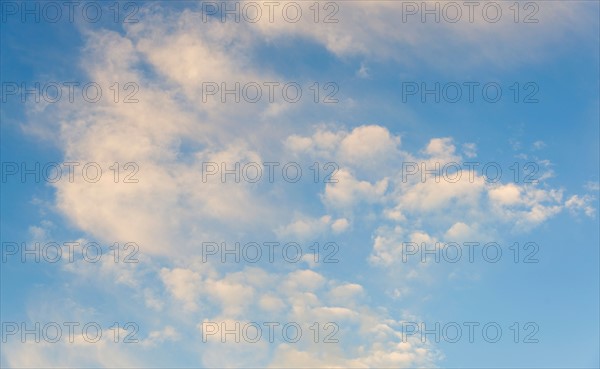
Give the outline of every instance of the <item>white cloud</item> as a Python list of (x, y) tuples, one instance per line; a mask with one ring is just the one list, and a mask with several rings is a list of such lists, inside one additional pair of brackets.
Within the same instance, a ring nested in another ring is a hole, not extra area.
[(333, 222), (331, 226), (334, 233), (341, 233), (348, 229), (349, 225), (349, 224), (348, 220), (344, 218), (340, 218)]
[(375, 202), (381, 202), (388, 186), (388, 179), (383, 179), (375, 183), (371, 183), (367, 181), (359, 181), (348, 171), (344, 169), (340, 169), (336, 175), (337, 183), (328, 183), (326, 186), (323, 201), (329, 206), (333, 208), (346, 208), (351, 207), (360, 202), (374, 203)]
[(352, 283), (348, 283), (332, 288), (330, 292), (330, 297), (332, 301), (336, 301), (339, 303), (347, 303), (355, 299), (356, 295), (360, 296), (360, 295), (364, 294), (364, 290), (362, 286), (358, 284)]
[(462, 175), (460, 179), (455, 183), (450, 182), (442, 179), (438, 184), (431, 178), (424, 183), (420, 182), (408, 185), (401, 185), (396, 198), (398, 202), (404, 209), (419, 212), (443, 212), (454, 205), (459, 208), (471, 207), (477, 205), (481, 200), (481, 195), (484, 191), (484, 180), (480, 177), (475, 179), (471, 182), (467, 175)]
[(151, 331), (146, 339), (140, 342), (142, 345), (151, 346), (155, 346), (166, 341), (176, 341), (182, 338), (174, 327), (170, 326), (166, 326), (164, 329), (160, 330)]
[(304, 217), (295, 220), (285, 226), (279, 228), (276, 232), (280, 238), (287, 238), (304, 240), (313, 238), (325, 232), (330, 226), (333, 227), (331, 223), (331, 216), (326, 215), (319, 218), (312, 218)]
[[(554, 2), (539, 3), (538, 23), (515, 23), (508, 3), (501, 4), (503, 15), (498, 23), (487, 22), (482, 15), (482, 6), (476, 7), (473, 22), (469, 22), (469, 8), (461, 5), (462, 15), (460, 22), (451, 23), (444, 20), (440, 13), (440, 22), (435, 22), (430, 15), (427, 22), (421, 22), (421, 13), (405, 18), (405, 1), (381, 2), (364, 2), (344, 2), (337, 4), (339, 8), (334, 17), (339, 22), (331, 23), (315, 23), (312, 16), (302, 17), (298, 23), (285, 22), (281, 17), (271, 23), (266, 15), (250, 28), (258, 30), (268, 41), (295, 36), (305, 37), (323, 46), (338, 56), (360, 56), (368, 60), (395, 60), (408, 67), (425, 63), (428, 67), (443, 70), (468, 68), (481, 65), (492, 64), (505, 68), (517, 65), (542, 61), (546, 55), (561, 49), (565, 34), (583, 35), (595, 23), (589, 4), (565, 4)], [(308, 3), (300, 3), (304, 14), (313, 15)], [(368, 22), (363, 21), (366, 13), (369, 18)]]
[(444, 235), (445, 239), (451, 241), (455, 242), (464, 241), (474, 240), (477, 235), (475, 231), (468, 225), (462, 222), (458, 222), (453, 224)]
[(259, 301), (259, 304), (262, 309), (269, 312), (279, 312), (286, 306), (282, 299), (272, 294), (268, 294), (261, 297)]
[(597, 192), (600, 191), (600, 183), (598, 182), (588, 181), (585, 185), (584, 187), (588, 190), (593, 192)]
[(356, 128), (341, 141), (338, 155), (338, 159), (343, 162), (360, 167), (373, 167), (380, 168), (380, 161), (384, 161), (387, 157), (396, 155), (397, 148), (400, 144), (400, 138), (397, 136), (392, 136), (388, 130), (382, 126), (372, 125), (367, 126), (361, 126)]
[(489, 190), (489, 196), (492, 201), (500, 205), (512, 205), (517, 204), (521, 202), (520, 194), (521, 194), (520, 189), (517, 185), (511, 183), (504, 185), (493, 188)]
[[(258, 37), (252, 28), (213, 20), (208, 24), (199, 23), (197, 11), (163, 12), (151, 5), (140, 14), (142, 22), (127, 27), (124, 34), (107, 31), (89, 31), (81, 64), (88, 76), (107, 85), (112, 81), (138, 81), (140, 88), (138, 104), (57, 105), (58, 111), (47, 119), (28, 123), (28, 130), (57, 141), (67, 161), (96, 161), (105, 169), (117, 161), (122, 164), (133, 161), (139, 164), (138, 184), (114, 183), (110, 170), (93, 186), (77, 174), (75, 183), (56, 183), (56, 206), (75, 227), (100, 239), (135, 241), (152, 262), (136, 268), (122, 269), (104, 263), (84, 271), (74, 266), (65, 269), (83, 279), (112, 287), (125, 283), (141, 306), (163, 312), (158, 329), (149, 330), (149, 344), (184, 336), (177, 322), (191, 318), (200, 323), (210, 313), (211, 318), (324, 319), (329, 317), (357, 325), (359, 329), (348, 336), (354, 338), (342, 348), (322, 346), (300, 347), (278, 346), (271, 361), (266, 345), (230, 346), (202, 351), (196, 347), (192, 352), (202, 354), (206, 366), (235, 366), (250, 357), (261, 365), (315, 365), (348, 367), (399, 366), (432, 366), (438, 358), (430, 347), (417, 342), (399, 343), (395, 322), (384, 309), (365, 302), (365, 288), (354, 282), (340, 282), (308, 269), (275, 274), (256, 267), (231, 272), (220, 265), (201, 263), (196, 258), (200, 241), (270, 234), (308, 238), (326, 232), (342, 233), (357, 223), (352, 209), (373, 221), (373, 251), (370, 260), (376, 264), (393, 265), (401, 256), (400, 243), (404, 240), (431, 243), (442, 237), (463, 237), (504, 224), (536, 226), (564, 208), (591, 212), (587, 198), (574, 195), (562, 204), (562, 191), (532, 186), (507, 185), (491, 186), (478, 175), (472, 183), (465, 175), (458, 183), (401, 182), (397, 163), (408, 156), (429, 163), (461, 159), (451, 137), (433, 138), (421, 153), (400, 153), (400, 136), (377, 124), (359, 126), (349, 131), (339, 125), (321, 126), (304, 136), (279, 128), (271, 120), (290, 106), (257, 104), (238, 106), (212, 101), (202, 104), (202, 81), (270, 80), (279, 78), (252, 62), (252, 49)], [(397, 20), (398, 4), (391, 2), (343, 2), (346, 19), (358, 21), (356, 30), (347, 26), (350, 22), (323, 27), (300, 24), (257, 24), (260, 37), (271, 40), (286, 34), (306, 35), (338, 55), (364, 54), (367, 58), (405, 58), (395, 53), (401, 44), (413, 50), (428, 40), (465, 41), (478, 55), (467, 55), (465, 64), (491, 60), (495, 63), (520, 62), (498, 54), (492, 39), (508, 44), (520, 39), (516, 50), (528, 50), (537, 43), (506, 27), (500, 37), (492, 26), (479, 23), (473, 27), (420, 32), (429, 26), (410, 27), (410, 32), (390, 32)], [(254, 185), (202, 181), (202, 161), (262, 161), (262, 148), (275, 155), (291, 153), (341, 163), (335, 183), (327, 183), (320, 197), (327, 211), (345, 213), (312, 218), (294, 210), (285, 192), (273, 201), (272, 194)], [(110, 366), (137, 363), (136, 356), (117, 353), (106, 356), (106, 345), (83, 351), (11, 347), (7, 361), (11, 366), (30, 365), (38, 366), (83, 364)], [(406, 268), (407, 281), (428, 277), (420, 268)], [(455, 41), (440, 43), (462, 59), (464, 50)], [(428, 56), (445, 54), (429, 48), (424, 55), (417, 53), (414, 60), (441, 60)], [(573, 20), (580, 10), (556, 6)], [(463, 150), (467, 158), (474, 154), (475, 147), (465, 143)], [(412, 294), (412, 289), (400, 285), (398, 297)], [(32, 227), (35, 238), (45, 237), (44, 230)], [(560, 30), (571, 27), (568, 21), (552, 26)], [(272, 142), (283, 143), (284, 153), (270, 146)], [(366, 10), (373, 22), (362, 22)], [(379, 227), (380, 218), (393, 225)], [(56, 121), (44, 129), (45, 122)]]
[(370, 77), (369, 68), (363, 63), (361, 63), (359, 70), (356, 71), (357, 76), (361, 78), (368, 78)]
[(535, 151), (536, 150), (540, 150), (546, 147), (546, 145), (543, 141), (539, 140), (537, 141), (536, 141), (532, 144)]
[(477, 147), (475, 143), (466, 143), (464, 144), (463, 145), (463, 151), (464, 155), (468, 158), (475, 158), (477, 155)]
[(574, 211), (579, 210), (583, 210), (586, 215), (590, 217), (594, 217), (596, 213), (596, 209), (590, 204), (593, 198), (588, 195), (581, 196), (573, 195), (569, 199), (565, 201), (565, 205), (569, 210)]
[(160, 272), (160, 276), (167, 289), (168, 289), (174, 298), (183, 303), (183, 309), (187, 311), (195, 311), (199, 308), (197, 303), (201, 292), (201, 278), (199, 274), (187, 269), (177, 268), (170, 270), (164, 267)]
[(322, 275), (316, 272), (309, 270), (301, 270), (290, 273), (286, 280), (282, 281), (281, 289), (282, 288), (293, 291), (313, 291), (324, 285), (325, 279)]

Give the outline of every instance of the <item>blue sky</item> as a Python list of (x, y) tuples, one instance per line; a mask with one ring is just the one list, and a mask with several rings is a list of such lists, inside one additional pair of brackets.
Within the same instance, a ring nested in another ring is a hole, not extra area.
[[(239, 2), (240, 10), (260, 8), (264, 15), (256, 22), (221, 17), (210, 2), (119, 2), (117, 22), (114, 3), (91, 3), (103, 11), (97, 22), (90, 22), (77, 7), (72, 23), (64, 11), (58, 22), (49, 22), (54, 10), (41, 3), (2, 2), (1, 34), (2, 109), (1, 113), (2, 213), (1, 313), (3, 367), (548, 367), (599, 367), (599, 323), (599, 44), (598, 3), (590, 1), (518, 2), (518, 23), (513, 2), (496, 2), (487, 19), (481, 13), (484, 3), (474, 9), (473, 23), (462, 1), (463, 17), (456, 23), (421, 16), (420, 2), (362, 1), (320, 2), (317, 23), (314, 2), (277, 2), (272, 22), (265, 2)], [(303, 327), (303, 340), (288, 343), (278, 330), (273, 343), (264, 338), (255, 343), (214, 335), (203, 343), (206, 324), (236, 323), (296, 323)], [(221, 262), (220, 254), (206, 255), (207, 243), (224, 243), (233, 248), (255, 242), (264, 251), (259, 261)], [(56, 182), (21, 175), (21, 163), (42, 168), (52, 163), (80, 163), (71, 182), (66, 171)], [(234, 95), (207, 94), (207, 83), (261, 87), (262, 98), (255, 103), (234, 101)], [(62, 256), (57, 263), (21, 259), (21, 244), (33, 245), (62, 244)], [(405, 332), (412, 324), (444, 327), (453, 322), (464, 328), (459, 342)], [(57, 343), (10, 329), (54, 323), (64, 328)], [(86, 342), (79, 326), (71, 343), (64, 322), (97, 323), (104, 333), (97, 343)], [(424, 245), (439, 255), (453, 255), (450, 244), (458, 244), (463, 255), (455, 264), (445, 259), (423, 263), (411, 245)], [(459, 164), (460, 180), (452, 180), (456, 168), (440, 179), (405, 172), (410, 162), (428, 169)], [(83, 259), (79, 245), (70, 261), (67, 242), (96, 243), (104, 250), (99, 262)], [(443, 92), (459, 86), (463, 97), (453, 104), (449, 95), (407, 95), (407, 88), (438, 85)], [(21, 86), (34, 90), (37, 82), (43, 90), (50, 82), (63, 86), (61, 98), (54, 102), (23, 93)], [(263, 175), (257, 183), (228, 174), (222, 182), (220, 163), (229, 168), (261, 168)], [(478, 245), (470, 263), (466, 243), (497, 245), (503, 252), (497, 263), (484, 258)], [(97, 102), (85, 101), (80, 86), (95, 82), (104, 92)], [(295, 263), (283, 258), (279, 250), (291, 242), (302, 250), (303, 258)], [(502, 328), (500, 341), (491, 344), (482, 336), (481, 327), (492, 323)], [(284, 84), (300, 85), (303, 97), (293, 104), (280, 91)], [(500, 101), (492, 103), (480, 91), (485, 84), (502, 88)], [(293, 165), (303, 170), (298, 182), (285, 181), (281, 168)], [(300, 7), (303, 15), (294, 24), (281, 15), (282, 9)], [(80, 169), (100, 166), (103, 176), (93, 184)], [(480, 169), (485, 166), (502, 169), (502, 177), (494, 183)], [(277, 242), (274, 262), (268, 261), (268, 242)], [(22, 19), (24, 8), (40, 10), (39, 23), (31, 14)], [(469, 321), (477, 323), (473, 343), (467, 337)], [(322, 342), (335, 326), (338, 343)], [(503, 10), (498, 22), (488, 21), (496, 6)], [(279, 164), (269, 182), (266, 162)], [(65, 83), (77, 82), (72, 103)], [(122, 342), (135, 326), (136, 343)], [(312, 324), (319, 323), (319, 342), (314, 342)], [(268, 83), (276, 88), (273, 102), (268, 101)], [(467, 162), (478, 163), (470, 181)], [(217, 172), (207, 174), (207, 163), (216, 163)], [(537, 183), (527, 183), (524, 176), (532, 171)], [(475, 87), (473, 101), (468, 100), (469, 84)], [(531, 332), (538, 343), (522, 342)], [(319, 262), (314, 261), (315, 242), (319, 244)], [(123, 329), (115, 342), (115, 321)], [(336, 102), (323, 101), (331, 91)], [(524, 102), (530, 92), (537, 103)], [(335, 169), (332, 183), (323, 181)]]

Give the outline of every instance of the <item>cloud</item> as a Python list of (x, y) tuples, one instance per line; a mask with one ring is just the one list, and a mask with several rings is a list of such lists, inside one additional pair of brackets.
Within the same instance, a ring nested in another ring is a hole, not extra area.
[(535, 141), (532, 145), (534, 150), (540, 150), (546, 147), (546, 145), (543, 141), (539, 140), (537, 141)]
[(590, 217), (594, 217), (596, 213), (596, 210), (591, 204), (593, 197), (586, 195), (580, 196), (574, 195), (565, 201), (565, 206), (571, 211), (583, 210), (586, 215)]
[(588, 190), (592, 192), (596, 192), (600, 191), (600, 183), (598, 182), (588, 181), (585, 185), (584, 187)]
[[(269, 201), (276, 194), (262, 195), (249, 183), (225, 185), (217, 181), (203, 182), (203, 162), (225, 162), (231, 167), (237, 162), (263, 162), (260, 154), (251, 148), (252, 143), (241, 139), (244, 135), (239, 129), (256, 132), (261, 119), (255, 114), (267, 109), (266, 104), (244, 104), (233, 109), (231, 105), (215, 101), (203, 103), (197, 86), (207, 79), (270, 81), (279, 79), (252, 66), (248, 58), (242, 56), (251, 45), (240, 40), (232, 48), (219, 47), (231, 29), (231, 25), (218, 22), (209, 26), (195, 22), (195, 14), (187, 10), (179, 14), (169, 11), (161, 15), (151, 6), (143, 10), (140, 23), (126, 29), (124, 34), (104, 30), (86, 31), (86, 44), (81, 57), (81, 64), (90, 79), (98, 81), (106, 92), (114, 80), (135, 82), (139, 86), (138, 103), (116, 104), (110, 99), (103, 99), (95, 104), (57, 104), (54, 110), (34, 115), (26, 126), (28, 130), (57, 143), (64, 153), (64, 161), (79, 162), (73, 184), (62, 181), (55, 183), (57, 208), (78, 228), (101, 240), (111, 241), (106, 237), (138, 242), (144, 253), (165, 255), (174, 251), (170, 245), (176, 244), (181, 251), (197, 249), (199, 239), (215, 239), (219, 233), (233, 225), (251, 230), (276, 224), (280, 208)], [(91, 185), (82, 177), (81, 168), (87, 162), (98, 163), (103, 172), (99, 181)], [(120, 179), (115, 183), (115, 173), (108, 168), (119, 162)], [(204, 218), (203, 227), (193, 226), (189, 220), (199, 217)], [(138, 183), (122, 183), (129, 174)], [(275, 132), (268, 124), (262, 124), (262, 128)], [(178, 27), (170, 28), (172, 22), (178, 23)]]
[[(437, 3), (439, 21), (435, 22), (434, 15), (429, 15), (426, 21), (422, 21), (422, 5), (417, 2), (417, 12), (412, 14), (408, 7), (416, 2), (404, 1), (388, 2), (343, 2), (327, 10), (332, 14), (331, 23), (315, 22), (313, 16), (305, 16), (295, 23), (287, 22), (281, 18), (271, 21), (266, 15), (251, 27), (269, 41), (296, 36), (310, 39), (340, 57), (359, 56), (367, 60), (393, 60), (410, 67), (425, 63), (430, 68), (442, 70), (470, 68), (490, 64), (505, 68), (542, 61), (549, 54), (561, 49), (565, 34), (582, 35), (593, 27), (594, 21), (589, 4), (573, 4), (569, 6), (561, 3), (547, 2), (538, 4), (533, 19), (537, 19), (537, 23), (515, 22), (508, 4), (499, 4), (502, 15), (498, 22), (487, 21), (481, 3), (474, 9), (472, 22), (469, 18), (470, 9), (459, 3), (461, 15), (459, 22), (445, 21), (455, 9), (446, 9), (445, 3)], [(308, 15), (314, 14), (307, 4), (301, 3), (302, 13)], [(363, 21), (366, 13), (370, 21)], [(279, 3), (282, 7), (291, 2)]]
[(379, 168), (380, 162), (391, 155), (395, 155), (397, 149), (400, 144), (400, 138), (397, 136), (392, 136), (388, 130), (384, 127), (376, 125), (370, 125), (366, 126), (360, 126), (355, 128), (345, 137), (341, 140), (339, 150), (338, 157), (342, 163), (347, 163), (354, 166), (361, 167), (373, 166)]
[(199, 274), (187, 269), (177, 268), (170, 270), (166, 268), (163, 268), (160, 273), (161, 279), (174, 298), (182, 302), (183, 304), (183, 309), (187, 311), (196, 311), (198, 308), (197, 301), (201, 292), (201, 278)]
[(468, 158), (473, 158), (477, 156), (477, 147), (475, 143), (466, 143), (464, 144), (463, 145), (463, 151), (464, 155)]
[(176, 341), (182, 338), (174, 327), (170, 326), (166, 326), (161, 330), (152, 331), (148, 334), (148, 338), (142, 341), (142, 345), (151, 346), (155, 346), (166, 341)]
[(287, 238), (305, 240), (313, 238), (325, 232), (330, 226), (333, 227), (331, 223), (331, 216), (326, 215), (319, 218), (311, 218), (305, 217), (295, 220), (291, 223), (278, 229), (277, 233), (279, 237), (284, 239)]
[(368, 78), (370, 77), (369, 68), (363, 63), (362, 62), (358, 71), (357, 69), (356, 75), (361, 78)]
[(373, 203), (378, 202), (383, 200), (383, 196), (388, 186), (388, 179), (383, 179), (374, 183), (366, 181), (359, 181), (348, 171), (344, 169), (340, 169), (336, 174), (337, 183), (328, 183), (326, 186), (323, 201), (329, 206), (333, 208), (346, 208), (351, 207), (361, 202)]
[(349, 224), (348, 220), (344, 218), (340, 218), (333, 222), (332, 226), (331, 226), (334, 233), (341, 233), (348, 229), (349, 225)]
[[(105, 30), (84, 30), (85, 44), (79, 63), (88, 77), (107, 87), (115, 81), (137, 81), (139, 103), (119, 105), (105, 99), (96, 104), (59, 104), (29, 113), (26, 130), (56, 142), (66, 161), (97, 162), (105, 171), (98, 182), (91, 184), (77, 171), (74, 183), (56, 182), (55, 205), (69, 224), (93, 239), (138, 243), (145, 262), (127, 269), (103, 262), (95, 266), (69, 265), (63, 269), (71, 279), (68, 283), (95, 287), (97, 293), (147, 324), (146, 347), (161, 348), (160, 343), (180, 339), (180, 351), (207, 366), (231, 366), (251, 363), (260, 366), (308, 365), (350, 367), (432, 367), (440, 358), (435, 348), (418, 341), (399, 342), (398, 318), (369, 299), (369, 290), (355, 280), (337, 280), (333, 272), (319, 272), (287, 265), (269, 265), (264, 268), (201, 262), (198, 255), (202, 241), (275, 236), (306, 239), (331, 232), (337, 234), (364, 227), (372, 236), (372, 250), (367, 259), (377, 266), (395, 267), (402, 256), (402, 241), (432, 244), (444, 238), (487, 237), (515, 224), (520, 231), (535, 227), (566, 208), (594, 215), (590, 197), (574, 195), (563, 201), (563, 191), (542, 185), (490, 184), (480, 175), (451, 182), (421, 181), (420, 175), (403, 182), (400, 163), (408, 159), (425, 163), (429, 168), (463, 158), (456, 150), (459, 137), (433, 137), (422, 150), (412, 153), (401, 146), (402, 138), (376, 122), (349, 128), (340, 123), (293, 129), (276, 119), (299, 107), (288, 104), (229, 104), (213, 98), (204, 104), (202, 82), (268, 81), (282, 79), (266, 66), (257, 63), (255, 46), (287, 36), (307, 37), (338, 56), (360, 55), (369, 61), (391, 59), (411, 63), (432, 60), (444, 69), (454, 58), (466, 62), (462, 65), (521, 63), (524, 50), (532, 61), (560, 39), (560, 32), (580, 25), (564, 21), (538, 29), (532, 38), (522, 37), (521, 31), (479, 23), (465, 27), (418, 25), (403, 32), (394, 31), (401, 5), (391, 2), (340, 2), (345, 21), (321, 27), (308, 24), (240, 24), (212, 19), (202, 24), (198, 9), (176, 12), (150, 4), (141, 10), (139, 23), (127, 26), (122, 33)], [(198, 327), (205, 319), (222, 320), (339, 321), (342, 345), (230, 345), (197, 347)], [(261, 162), (267, 157), (299, 156), (339, 164), (334, 179), (296, 200), (290, 187), (221, 182), (218, 177), (203, 181), (203, 162)], [(7, 349), (8, 365), (59, 366), (149, 366), (140, 352), (112, 351), (103, 343), (87, 349), (22, 345)], [(438, 275), (426, 272), (427, 265), (402, 269), (407, 281), (435, 279)], [(571, 20), (580, 15), (581, 7), (552, 4), (551, 20), (560, 9)], [(115, 183), (113, 162), (120, 162), (121, 177), (135, 172), (136, 183)], [(516, 42), (515, 55), (498, 55), (499, 46)], [(396, 286), (397, 297), (410, 296), (416, 289), (412, 286)], [(463, 155), (474, 158), (476, 146), (463, 144)], [(47, 236), (43, 228), (30, 229), (37, 240)], [(438, 48), (421, 48), (432, 40), (441, 41)], [(430, 56), (451, 52), (441, 60)], [(465, 56), (465, 47), (476, 51)], [(297, 202), (307, 206), (299, 211)], [(372, 21), (363, 22), (366, 13)]]
[(521, 202), (521, 197), (520, 199), (521, 192), (520, 188), (514, 184), (510, 183), (505, 185), (504, 185), (493, 188), (489, 191), (489, 196), (492, 201), (497, 204), (502, 205), (513, 205)]
[(468, 241), (474, 239), (477, 235), (476, 231), (474, 230), (468, 225), (462, 222), (457, 222), (451, 226), (445, 234), (444, 237), (447, 240), (454, 240), (454, 242), (461, 241)]

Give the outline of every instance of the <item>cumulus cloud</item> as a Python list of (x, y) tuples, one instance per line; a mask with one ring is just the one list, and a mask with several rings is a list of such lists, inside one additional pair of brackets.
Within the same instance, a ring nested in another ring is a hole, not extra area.
[(347, 208), (361, 202), (373, 203), (382, 201), (388, 185), (388, 179), (383, 179), (374, 183), (358, 180), (347, 170), (342, 169), (335, 175), (339, 182), (331, 184), (327, 184), (323, 198), (325, 203), (334, 208)]
[(349, 134), (341, 140), (338, 157), (349, 164), (356, 166), (376, 166), (387, 157), (395, 154), (401, 139), (397, 136), (392, 136), (388, 130), (381, 126), (373, 125), (357, 127)]
[(277, 232), (280, 238), (288, 238), (304, 240), (313, 238), (325, 232), (330, 226), (333, 227), (331, 216), (326, 215), (316, 219), (306, 217), (295, 220), (289, 224), (280, 228)]
[(197, 301), (199, 297), (201, 283), (201, 277), (196, 273), (188, 269), (176, 268), (172, 270), (163, 268), (160, 273), (161, 279), (174, 298), (182, 302), (184, 310), (193, 311), (198, 310)]
[(331, 226), (334, 233), (339, 233), (343, 232), (348, 229), (349, 225), (349, 224), (348, 220), (344, 218), (340, 218), (333, 222), (332, 226)]
[(520, 194), (521, 196), (520, 188), (514, 184), (510, 183), (505, 185), (499, 186), (490, 190), (489, 193), (490, 200), (495, 203), (501, 205), (511, 205), (519, 203), (521, 201)]
[[(198, 255), (202, 241), (272, 235), (305, 239), (324, 234), (344, 235), (363, 225), (372, 235), (372, 253), (367, 257), (374, 265), (393, 266), (402, 258), (402, 241), (431, 244), (442, 239), (460, 239), (497, 231), (500, 226), (515, 224), (523, 229), (539, 225), (564, 209), (595, 214), (589, 197), (572, 195), (564, 202), (562, 190), (541, 185), (489, 184), (482, 175), (462, 175), (458, 181), (422, 181), (419, 174), (405, 182), (401, 162), (408, 160), (426, 164), (428, 168), (462, 159), (454, 137), (433, 137), (422, 150), (412, 153), (403, 150), (401, 137), (380, 124), (368, 123), (349, 128), (338, 123), (318, 126), (302, 134), (288, 126), (275, 124), (292, 105), (246, 104), (224, 104), (215, 98), (204, 103), (203, 82), (269, 81), (280, 77), (256, 62), (253, 46), (288, 35), (310, 38), (338, 56), (359, 54), (367, 59), (407, 60), (394, 50), (412, 49), (416, 60), (429, 60), (441, 50), (415, 47), (435, 38), (453, 58), (476, 64), (480, 62), (517, 63), (521, 59), (497, 54), (498, 44), (517, 44), (515, 50), (531, 50), (534, 59), (544, 46), (558, 42), (560, 32), (577, 26), (578, 22), (558, 21), (547, 36), (539, 29), (533, 38), (520, 37), (519, 31), (479, 22), (472, 28), (440, 26), (424, 33), (422, 24), (405, 32), (392, 32), (402, 5), (392, 2), (340, 2), (340, 23), (319, 27), (303, 22), (299, 24), (258, 22), (255, 26), (209, 19), (209, 25), (198, 21), (199, 9), (174, 12), (153, 4), (142, 9), (139, 23), (127, 26), (122, 33), (105, 30), (86, 30), (81, 65), (88, 77), (108, 87), (113, 80), (138, 82), (140, 102), (126, 105), (103, 100), (96, 104), (59, 104), (44, 111), (30, 112), (26, 130), (57, 142), (65, 161), (96, 162), (106, 171), (97, 183), (90, 184), (77, 174), (74, 183), (54, 183), (56, 209), (81, 232), (100, 240), (136, 241), (147, 258), (142, 265), (124, 269), (104, 262), (84, 270), (77, 264), (63, 268), (81, 282), (110, 287), (98, 290), (124, 307), (131, 303), (118, 292), (122, 284), (140, 309), (136, 316), (149, 325), (143, 347), (150, 348), (167, 341), (181, 339), (183, 349), (205, 366), (247, 365), (272, 366), (407, 367), (432, 367), (440, 357), (434, 348), (419, 341), (400, 342), (399, 318), (368, 301), (367, 289), (356, 281), (338, 280), (329, 273), (271, 265), (267, 268), (231, 266), (199, 261)], [(249, 183), (222, 183), (217, 176), (205, 182), (203, 162), (262, 162), (268, 155), (302, 157), (340, 164), (332, 180), (308, 195), (317, 217), (297, 209), (290, 188), (256, 186)], [(207, 319), (225, 321), (272, 320), (341, 322), (340, 334), (352, 338), (342, 345), (233, 345), (197, 347), (198, 327)], [(45, 346), (11, 346), (6, 361), (12, 366), (130, 365), (148, 367), (142, 356), (120, 351), (107, 356), (105, 343), (83, 350), (50, 350)], [(109, 167), (118, 161), (123, 171), (137, 179), (136, 183), (116, 183)], [(567, 20), (579, 15), (581, 7), (551, 4), (550, 20), (558, 11), (567, 13)], [(424, 265), (406, 269), (406, 280), (433, 278)], [(476, 146), (469, 143), (462, 145), (465, 157), (476, 157)], [(466, 56), (455, 40), (460, 40), (477, 52)], [(32, 236), (39, 240), (47, 236), (43, 228), (31, 228)], [(411, 288), (399, 286), (397, 297), (411, 295)], [(161, 313), (154, 321), (143, 309)], [(188, 342), (190, 319), (195, 323)], [(361, 21), (367, 11), (372, 21)]]

